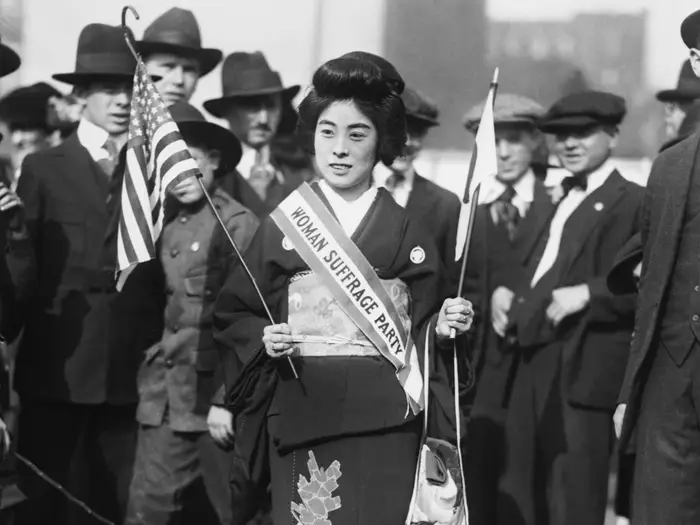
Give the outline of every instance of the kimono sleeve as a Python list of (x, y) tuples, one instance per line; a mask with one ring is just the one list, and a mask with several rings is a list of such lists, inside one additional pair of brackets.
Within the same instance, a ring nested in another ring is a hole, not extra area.
[[(214, 332), (214, 340), (219, 352), (224, 371), (224, 380), (228, 389), (233, 384), (244, 366), (262, 346), (263, 327), (272, 324), (256, 288), (256, 284), (275, 321), (281, 320), (282, 311), (281, 304), (286, 298), (286, 279), (273, 259), (271, 247), (281, 235), (272, 221), (268, 217), (258, 229), (241, 261), (232, 264), (216, 301), (213, 318)], [(246, 265), (250, 272), (250, 277), (246, 270)]]

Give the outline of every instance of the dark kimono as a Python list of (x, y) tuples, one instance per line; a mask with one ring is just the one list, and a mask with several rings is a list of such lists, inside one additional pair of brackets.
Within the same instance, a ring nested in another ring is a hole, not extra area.
[[(275, 524), (304, 523), (387, 525), (404, 523), (408, 512), (422, 432), (423, 413), (415, 415), (408, 409), (406, 394), (397, 380), (394, 367), (381, 355), (334, 356), (330, 344), (326, 356), (296, 356), (292, 358), (300, 379), (295, 379), (287, 359), (268, 359), (261, 340), (264, 326), (271, 324), (251, 283), (240, 265), (228, 278), (218, 298), (215, 319), (218, 332), (215, 336), (223, 357), (230, 399), (241, 392), (241, 385), (255, 385), (256, 392), (241, 403), (233, 402), (237, 442), (235, 455), (244, 467), (235, 469), (255, 479), (258, 489), (266, 482), (265, 467), (269, 463), (274, 519)], [(454, 442), (454, 404), (443, 361), (434, 351), (434, 317), (441, 305), (442, 275), (440, 257), (432, 238), (410, 220), (387, 191), (381, 189), (351, 238), (376, 272), (385, 287), (405, 288), (409, 304), (402, 309), (410, 319), (411, 332), (423, 371), (423, 351), (427, 333), (430, 343), (431, 435)], [(290, 320), (315, 318), (319, 326), (338, 309), (332, 300), (310, 306), (305, 315), (289, 315), (298, 305), (299, 280), (314, 279), (314, 275), (271, 218), (264, 219), (245, 257), (276, 322), (290, 321), (294, 333), (299, 328)], [(262, 439), (269, 441), (269, 459), (264, 463), (247, 456), (261, 454)], [(325, 205), (333, 211), (317, 184), (312, 186)], [(234, 493), (244, 485), (233, 477)]]

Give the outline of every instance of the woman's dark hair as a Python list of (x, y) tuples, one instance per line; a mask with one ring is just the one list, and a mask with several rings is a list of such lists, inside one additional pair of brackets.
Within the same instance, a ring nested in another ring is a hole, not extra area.
[(405, 108), (400, 96), (393, 88), (393, 83), (376, 64), (369, 61), (351, 57), (342, 57), (327, 62), (315, 72), (311, 89), (299, 106), (299, 120), (297, 126), (297, 133), (303, 148), (312, 155), (314, 154), (314, 138), (316, 126), (320, 116), (332, 103), (340, 101), (353, 101), (358, 108), (375, 126), (378, 136), (377, 160), (389, 165), (402, 153), (406, 140), (406, 121)]

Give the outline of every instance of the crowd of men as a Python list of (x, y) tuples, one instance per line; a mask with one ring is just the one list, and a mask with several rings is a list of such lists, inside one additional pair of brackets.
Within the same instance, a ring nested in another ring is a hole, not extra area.
[[(695, 167), (700, 143), (700, 11), (684, 21), (681, 34), (690, 51), (676, 87), (657, 94), (665, 106), (668, 137), (645, 189), (627, 180), (611, 160), (626, 111), (625, 100), (611, 93), (588, 91), (567, 94), (548, 108), (503, 86), (494, 106), (498, 174), (479, 200), (467, 268), (465, 296), (475, 304), (478, 315), (467, 356), (477, 381), (462, 400), (468, 423), (465, 465), (471, 524), (484, 525), (601, 525), (605, 520), (610, 469), (618, 469), (617, 513), (647, 525), (700, 523), (700, 390), (696, 384), (700, 355), (700, 288), (698, 284), (700, 171)], [(2, 380), (3, 442), (88, 506), (88, 512), (10, 452), (3, 471), (0, 523), (97, 524), (94, 512), (114, 523), (234, 523), (230, 507), (228, 454), (235, 440), (231, 414), (224, 408), (222, 366), (210, 332), (216, 293), (235, 258), (197, 183), (180, 183), (154, 261), (138, 266), (120, 293), (115, 288), (116, 245), (135, 60), (119, 27), (91, 23), (79, 34), (74, 72), (53, 74), (53, 79), (71, 87), (68, 95), (45, 83), (19, 88), (0, 99), (0, 120), (7, 126), (10, 155), (0, 171), (0, 241), (6, 247), (0, 271), (0, 320), (18, 401), (9, 395), (9, 376)], [(234, 241), (244, 250), (262, 219), (296, 187), (317, 177), (313, 161), (295, 139), (297, 86), (286, 86), (261, 52), (223, 52), (203, 46), (198, 23), (190, 11), (174, 8), (154, 20), (135, 45), (202, 173), (203, 182)], [(440, 124), (437, 106), (408, 80), (404, 93), (408, 138), (403, 155), (390, 166), (376, 165), (375, 178), (414, 219), (433, 232), (448, 276), (460, 271), (454, 256), (461, 203), (458, 197), (416, 173), (414, 163), (431, 128)], [(212, 123), (189, 103), (200, 78), (212, 72), (221, 62), (221, 97), (204, 102), (205, 111), (228, 122), (228, 129)], [(0, 76), (10, 75), (21, 66), (19, 55), (0, 44)], [(463, 126), (476, 135), (485, 103), (468, 110)], [(259, 520), (266, 520), (266, 503), (261, 501)]]

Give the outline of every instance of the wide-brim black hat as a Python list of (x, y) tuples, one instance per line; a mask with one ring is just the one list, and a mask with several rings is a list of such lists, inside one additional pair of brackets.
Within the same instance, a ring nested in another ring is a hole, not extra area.
[(51, 78), (72, 85), (81, 85), (97, 81), (129, 81), (133, 80), (137, 62), (126, 43), (123, 28), (101, 24), (89, 24), (81, 32), (78, 42), (75, 70), (69, 73), (54, 74)]
[(16, 71), (21, 66), (21, 60), (18, 54), (10, 47), (4, 44), (0, 43), (0, 77), (4, 77)]
[(629, 239), (616, 255), (611, 269), (607, 277), (607, 284), (610, 291), (615, 295), (623, 295), (637, 292), (637, 284), (633, 274), (635, 267), (643, 260), (643, 251), (642, 247), (641, 236), (638, 234)]
[(217, 117), (223, 118), (226, 108), (235, 100), (244, 97), (279, 94), (286, 100), (292, 100), (300, 90), (299, 84), (288, 87), (283, 86), (279, 73), (271, 69), (264, 55), (260, 52), (251, 53), (241, 52), (236, 52), (229, 55), (225, 60), (222, 67), (222, 97), (205, 101), (203, 105), (208, 112)]
[(185, 142), (193, 141), (197, 143), (204, 143), (207, 148), (218, 150), (222, 156), (219, 168), (216, 173), (217, 177), (228, 173), (238, 165), (242, 155), (242, 150), (240, 142), (231, 131), (225, 128), (209, 121), (193, 106), (185, 102), (178, 102), (168, 108), (174, 121), (179, 128)]
[(158, 52), (171, 53), (196, 59), (200, 65), (200, 76), (204, 76), (211, 72), (221, 61), (223, 55), (222, 50), (202, 47), (200, 29), (195, 17), (191, 11), (178, 8), (172, 8), (158, 18), (146, 28), (142, 40), (136, 43), (141, 54), (145, 57), (149, 54)]
[(28, 129), (32, 128), (49, 130), (54, 127), (49, 122), (49, 100), (53, 97), (63, 97), (62, 93), (48, 84), (42, 82), (27, 86), (20, 87), (12, 91), (0, 99), (0, 119), (15, 129)]
[(659, 91), (656, 95), (657, 100), (664, 102), (682, 102), (691, 101), (700, 98), (700, 79), (694, 74), (690, 60), (686, 60), (682, 65), (676, 88)]

